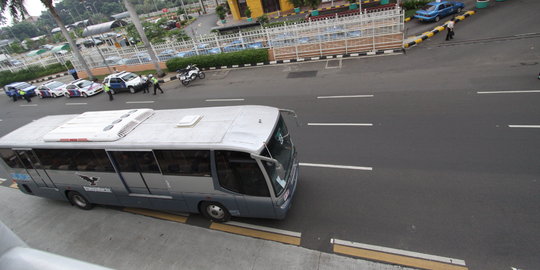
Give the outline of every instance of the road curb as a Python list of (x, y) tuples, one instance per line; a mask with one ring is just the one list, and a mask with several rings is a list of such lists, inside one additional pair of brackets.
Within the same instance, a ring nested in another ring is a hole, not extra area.
[[(314, 61), (324, 60), (337, 59), (356, 57), (362, 57), (376, 55), (393, 54), (400, 53), (404, 53), (404, 49), (391, 49), (389, 50), (381, 50), (366, 52), (356, 53), (342, 54), (326, 56), (301, 58), (296, 59), (280, 60), (264, 62), (247, 64), (232, 65), (226, 66), (220, 66), (214, 67), (202, 68), (200, 69), (206, 71), (211, 70), (232, 69), (237, 68), (252, 67), (261, 66), (274, 65), (294, 63)], [(178, 79), (174, 76), (166, 79), (158, 80), (161, 84), (167, 82)]]
[[(448, 22), (447, 22), (443, 24), (443, 25), (435, 27), (434, 29), (428, 32), (426, 32), (419, 36), (417, 36), (415, 40), (404, 44), (404, 48), (409, 48), (420, 43), (425, 40), (431, 37), (440, 32), (444, 31)], [(456, 16), (456, 18), (455, 22), (457, 23), (464, 20), (466, 18), (477, 13), (474, 11), (468, 11), (461, 15)]]
[(61, 77), (69, 75), (68, 71), (63, 73), (59, 73), (51, 76), (45, 77), (40, 78), (35, 80), (30, 81), (30, 83), (36, 83), (50, 80)]

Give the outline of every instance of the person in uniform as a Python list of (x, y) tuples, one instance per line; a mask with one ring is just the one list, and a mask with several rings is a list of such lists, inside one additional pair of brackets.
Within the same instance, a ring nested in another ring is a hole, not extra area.
[(164, 93), (159, 84), (159, 82), (157, 78), (156, 78), (151, 74), (150, 73), (149, 78), (152, 83), (154, 87), (154, 93), (152, 94), (156, 95), (156, 92), (158, 88), (161, 92), (162, 93)]
[(107, 84), (103, 84), (103, 88), (105, 92), (109, 95), (109, 99), (111, 102), (114, 98), (113, 97), (113, 95), (110, 88)]

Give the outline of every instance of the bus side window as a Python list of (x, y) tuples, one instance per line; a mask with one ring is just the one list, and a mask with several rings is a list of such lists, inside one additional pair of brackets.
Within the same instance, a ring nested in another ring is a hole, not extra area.
[(163, 174), (166, 175), (191, 176), (211, 176), (210, 161), (210, 151), (206, 150), (154, 150), (154, 153), (157, 159)]
[(141, 172), (146, 173), (160, 173), (159, 167), (154, 157), (153, 152), (149, 151), (147, 152), (134, 152), (134, 155), (141, 170)]
[(10, 149), (0, 149), (0, 155), (6, 164), (8, 166), (11, 168), (24, 168), (23, 164), (21, 162), (16, 155), (15, 152)]
[(256, 161), (247, 153), (231, 151), (216, 151), (216, 160), (219, 183), (223, 188), (246, 195), (268, 197), (270, 196), (266, 181)]

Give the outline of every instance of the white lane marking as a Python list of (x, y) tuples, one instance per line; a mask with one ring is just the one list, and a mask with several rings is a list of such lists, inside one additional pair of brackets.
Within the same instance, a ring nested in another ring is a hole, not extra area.
[(306, 125), (311, 126), (373, 126), (373, 124), (371, 123), (309, 123)]
[(371, 167), (354, 166), (340, 165), (325, 164), (305, 163), (299, 163), (300, 166), (315, 167), (329, 168), (344, 169), (362, 170), (366, 170), (371, 171), (374, 169)]
[(318, 96), (317, 99), (330, 99), (347, 98), (370, 98), (375, 96), (373, 95), (344, 95), (340, 96)]
[(19, 105), (22, 107), (39, 106), (37, 105), (39, 104), (28, 104), (24, 105)]
[(508, 94), (525, 93), (540, 93), (540, 90), (515, 90), (513, 91), (477, 91), (477, 94)]
[(232, 101), (243, 101), (246, 99), (208, 99), (204, 101), (210, 102), (214, 102), (227, 101), (225, 102)]
[(64, 104), (69, 106), (72, 105), (87, 105), (87, 103), (66, 103)]
[(301, 238), (301, 233), (297, 232), (290, 231), (261, 226), (243, 223), (231, 221), (227, 222), (224, 223), (224, 224), (236, 226), (241, 227), (258, 230), (276, 233), (284, 235), (286, 235)]
[(142, 104), (149, 103), (153, 103), (156, 101), (129, 101), (125, 103), (130, 104)]
[(540, 128), (540, 125), (508, 125), (509, 128)]
[(420, 258), (429, 260), (436, 261), (458, 265), (467, 266), (464, 260), (433, 255), (426, 254), (409, 251), (390, 248), (372, 245), (353, 242), (336, 239), (332, 238), (330, 242), (333, 244), (343, 245), (346, 246), (359, 248), (366, 249), (388, 253), (397, 254), (412, 257)]

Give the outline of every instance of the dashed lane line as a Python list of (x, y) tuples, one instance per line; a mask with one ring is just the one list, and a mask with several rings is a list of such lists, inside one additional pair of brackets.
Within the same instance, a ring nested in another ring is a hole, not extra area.
[(540, 93), (540, 90), (513, 90), (511, 91), (477, 91), (477, 94), (513, 94), (530, 93)]
[(20, 105), (18, 106), (25, 107), (34, 107), (39, 105), (37, 104), (23, 104), (25, 105)]
[(204, 101), (209, 102), (228, 102), (239, 101), (243, 101), (246, 99), (240, 98), (238, 99), (207, 99)]
[(188, 215), (178, 215), (166, 213), (162, 212), (136, 208), (124, 208), (123, 211), (141, 215), (152, 217), (160, 219), (172, 221), (180, 223), (186, 223), (187, 219), (188, 219)]
[(127, 101), (126, 104), (144, 104), (153, 103), (156, 101)]
[(508, 125), (509, 128), (540, 128), (540, 125)]
[(343, 95), (339, 96), (318, 96), (317, 99), (335, 99), (352, 98), (370, 98), (375, 96), (373, 95)]
[(306, 125), (311, 126), (364, 126), (368, 127), (369, 126), (373, 126), (373, 124), (371, 123), (309, 123)]
[(307, 163), (299, 163), (300, 166), (311, 167), (329, 168), (340, 169), (346, 169), (359, 170), (363, 170), (372, 171), (373, 169), (373, 167), (356, 166), (340, 165), (325, 164)]
[(423, 269), (444, 270), (467, 270), (466, 264), (464, 260), (426, 254), (403, 250), (365, 244), (335, 239), (331, 239), (330, 243), (331, 243), (333, 250), (336, 253), (352, 256), (365, 259), (378, 261), (405, 266)]
[(87, 103), (65, 103), (65, 105), (69, 106), (76, 105), (87, 105)]
[(254, 225), (236, 222), (217, 223), (213, 222), (212, 223), (209, 228), (211, 229), (252, 237), (268, 240), (299, 246), (301, 241), (301, 233), (289, 231)]

